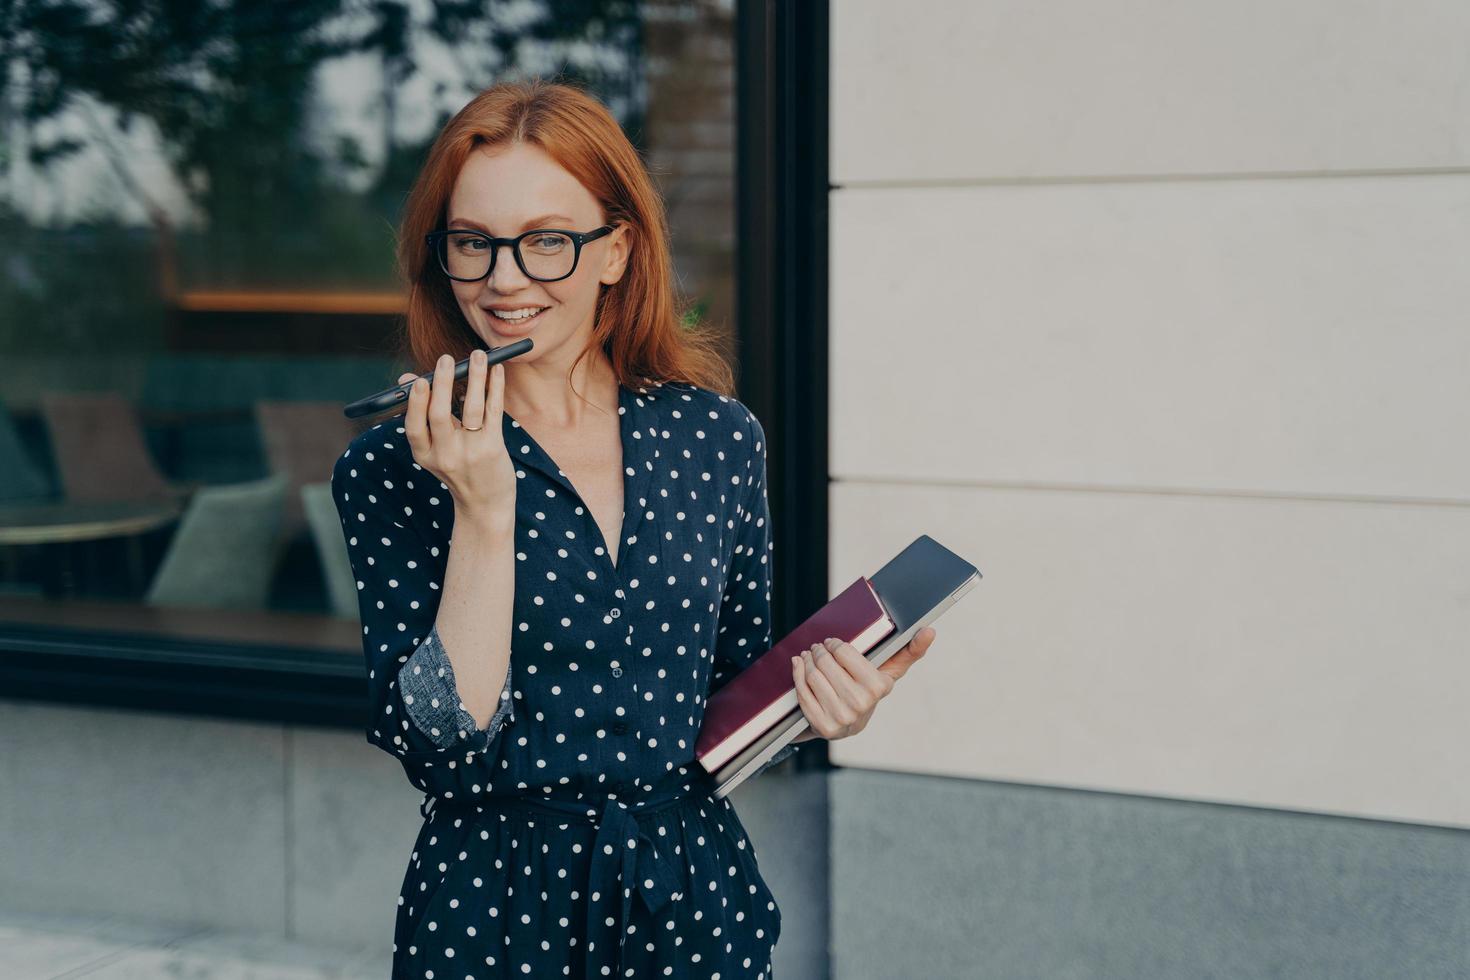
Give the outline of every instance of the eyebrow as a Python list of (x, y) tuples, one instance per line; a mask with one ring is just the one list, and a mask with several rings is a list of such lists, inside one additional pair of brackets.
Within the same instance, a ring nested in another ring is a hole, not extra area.
[[(554, 221), (559, 221), (569, 224), (574, 220), (566, 215), (554, 214), (546, 214), (527, 220), (521, 227), (521, 231), (543, 226), (545, 222)], [(473, 220), (460, 218), (451, 218), (448, 223), (449, 227), (465, 226), (491, 234), (489, 229), (483, 225)]]

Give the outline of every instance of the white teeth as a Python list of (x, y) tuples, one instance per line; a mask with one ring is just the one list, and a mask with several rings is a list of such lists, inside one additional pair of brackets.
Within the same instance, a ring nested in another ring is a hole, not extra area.
[(493, 310), (489, 311), (499, 319), (513, 322), (526, 319), (544, 310), (546, 308), (540, 308), (532, 307), (514, 311), (504, 312)]

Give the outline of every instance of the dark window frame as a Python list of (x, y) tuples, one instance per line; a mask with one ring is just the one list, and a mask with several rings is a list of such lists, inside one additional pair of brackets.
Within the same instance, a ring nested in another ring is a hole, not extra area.
[[(828, 600), (828, 192), (829, 1), (741, 0), (737, 6), (737, 297), (739, 396), (762, 420), (770, 441), (768, 489), (772, 512), (776, 592), (773, 596), (773, 634), (779, 638)], [(828, 767), (826, 740), (804, 742), (794, 758), (799, 769)]]
[[(788, 3), (775, 0), (739, 0), (736, 12), (736, 173), (738, 397), (755, 411), (772, 437), (769, 464), (775, 562), (774, 628), (778, 637), (827, 598), (827, 481), (828, 1)], [(367, 686), (361, 650), (149, 634), (113, 628), (69, 627), (0, 620), (0, 698), (130, 709), (360, 730), (366, 722)], [(827, 765), (826, 742), (816, 739), (795, 755), (800, 768)], [(808, 246), (797, 250), (780, 244), (799, 241)], [(789, 529), (803, 528), (799, 540)]]

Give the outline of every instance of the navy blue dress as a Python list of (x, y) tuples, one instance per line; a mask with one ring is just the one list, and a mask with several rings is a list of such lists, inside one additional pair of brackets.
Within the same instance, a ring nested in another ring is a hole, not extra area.
[[(357, 435), (333, 467), (332, 486), (357, 583), (371, 704), (367, 741), (396, 756), (411, 782), (424, 792), (424, 818), (399, 895), (392, 960), (394, 978), (607, 977), (772, 978), (771, 955), (781, 929), (781, 912), (758, 867), (755, 850), (730, 800), (712, 798), (713, 781), (693, 758), (706, 698), (770, 645), (771, 551), (764, 428), (741, 402), (690, 383), (618, 388), (624, 475), (622, 542), (615, 567), (593, 515), (554, 461), (507, 412), (502, 420), (505, 445), (516, 465), (516, 587), (510, 663), (498, 710), (483, 730), (462, 705), (435, 621), (453, 525), (453, 501), (442, 482), (415, 463), (398, 414)], [(788, 745), (766, 768), (796, 750)]]

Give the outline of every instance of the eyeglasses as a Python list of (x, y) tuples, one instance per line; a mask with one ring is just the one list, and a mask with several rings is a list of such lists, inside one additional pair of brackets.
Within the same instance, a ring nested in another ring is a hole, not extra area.
[(510, 246), (518, 266), (527, 277), (540, 282), (553, 282), (568, 278), (575, 270), (583, 246), (610, 233), (616, 227), (615, 222), (585, 233), (559, 229), (534, 229), (511, 238), (498, 238), (478, 231), (458, 229), (437, 230), (426, 234), (426, 240), (446, 275), (457, 281), (472, 282), (484, 279), (492, 273), (500, 246)]

